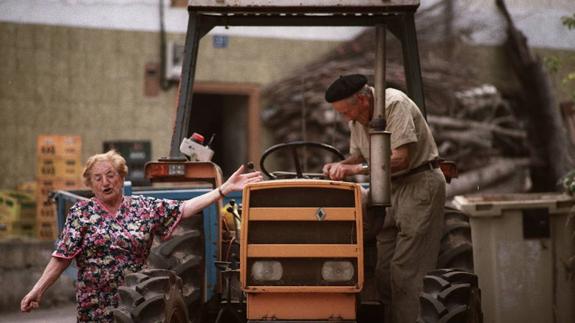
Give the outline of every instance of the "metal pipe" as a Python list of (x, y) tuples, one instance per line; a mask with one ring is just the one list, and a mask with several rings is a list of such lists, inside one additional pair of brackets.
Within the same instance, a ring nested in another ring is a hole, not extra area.
[(390, 143), (391, 133), (385, 131), (386, 124), (385, 109), (385, 61), (386, 57), (385, 49), (386, 29), (385, 25), (378, 25), (376, 28), (376, 43), (375, 88), (374, 109), (372, 119), (369, 125), (370, 147), (370, 206), (378, 208), (391, 206), (391, 187), (390, 164), (391, 152)]
[(385, 122), (385, 82), (386, 66), (385, 62), (386, 58), (385, 48), (386, 32), (385, 25), (376, 25), (376, 51), (375, 70), (374, 77), (375, 95), (374, 110), (372, 120), (383, 119)]

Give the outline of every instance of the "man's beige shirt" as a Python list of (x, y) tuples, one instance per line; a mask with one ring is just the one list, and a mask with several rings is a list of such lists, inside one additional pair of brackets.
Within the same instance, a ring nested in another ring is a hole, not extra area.
[[(386, 131), (391, 132), (391, 148), (392, 150), (404, 145), (408, 145), (409, 153), (409, 169), (414, 168), (428, 161), (438, 157), (438, 150), (430, 129), (420, 110), (414, 102), (404, 93), (396, 89), (388, 88), (385, 93), (385, 113), (387, 122)], [(350, 147), (350, 154), (355, 155), (363, 156), (365, 160), (369, 161), (369, 139), (368, 128), (355, 121), (349, 121), (349, 127), (351, 132)]]

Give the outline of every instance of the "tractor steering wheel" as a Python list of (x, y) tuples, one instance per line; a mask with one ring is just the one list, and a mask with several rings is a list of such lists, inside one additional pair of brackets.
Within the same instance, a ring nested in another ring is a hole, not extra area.
[[(267, 149), (262, 155), (260, 162), (260, 170), (271, 179), (303, 178), (312, 179), (310, 178), (318, 179), (325, 178), (323, 173), (304, 173), (303, 170), (301, 161), (302, 157), (298, 152), (304, 149), (310, 148), (314, 150), (323, 150), (328, 152), (336, 158), (335, 161), (339, 161), (345, 159), (345, 156), (336, 148), (330, 145), (315, 142), (305, 141), (297, 141), (293, 142), (285, 143), (275, 145)], [(291, 171), (279, 171), (269, 172), (264, 164), (269, 155), (275, 152), (283, 151), (288, 149), (292, 157), (292, 160), (295, 167), (295, 172)]]

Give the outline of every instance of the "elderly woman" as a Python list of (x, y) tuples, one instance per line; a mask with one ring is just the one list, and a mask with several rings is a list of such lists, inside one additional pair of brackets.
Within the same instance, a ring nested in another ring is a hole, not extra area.
[(41, 277), (32, 289), (21, 301), (21, 311), (27, 312), (38, 307), (43, 294), (58, 278), (75, 258), (78, 269), (77, 296), (78, 322), (94, 321), (103, 322), (113, 321), (111, 311), (118, 303), (118, 288), (123, 282), (124, 272), (135, 272), (142, 269), (148, 256), (153, 237), (158, 236), (166, 239), (181, 220), (192, 216), (230, 192), (241, 190), (246, 184), (260, 181), (262, 178), (259, 172), (243, 174), (243, 165), (223, 184), (218, 188), (201, 196), (185, 201), (180, 201), (138, 196), (123, 196), (123, 184), (128, 170), (124, 158), (114, 151), (98, 154), (88, 158), (83, 174), (83, 180), (95, 195), (92, 199), (76, 203), (70, 210), (64, 228), (51, 259)]

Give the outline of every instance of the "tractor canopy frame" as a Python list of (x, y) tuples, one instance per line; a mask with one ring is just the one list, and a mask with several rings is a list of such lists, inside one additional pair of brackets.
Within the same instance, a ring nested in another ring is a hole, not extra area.
[[(315, 1), (285, 0), (191, 0), (188, 5), (189, 18), (186, 37), (175, 125), (170, 148), (170, 157), (175, 158), (180, 157), (179, 146), (183, 139), (188, 137), (188, 126), (191, 119), (193, 88), (200, 39), (216, 26), (321, 26), (325, 27), (344, 26), (372, 27), (383, 26), (399, 39), (401, 43), (407, 89), (407, 93), (422, 110), (425, 116), (425, 107), (414, 18), (414, 14), (419, 5), (419, 0), (319, 0)], [(375, 66), (385, 66), (383, 61)]]

